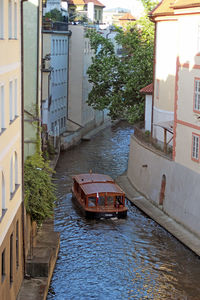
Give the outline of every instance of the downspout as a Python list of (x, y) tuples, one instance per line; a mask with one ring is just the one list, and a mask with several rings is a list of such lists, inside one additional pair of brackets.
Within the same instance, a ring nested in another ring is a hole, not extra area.
[(23, 3), (27, 1), (28, 0), (22, 0), (21, 3), (20, 9), (21, 15), (21, 157), (22, 177), (22, 186), (21, 184), (22, 192), (22, 234), (23, 254), (23, 272), (25, 277), (26, 271), (26, 264), (25, 266), (26, 261), (25, 244), (25, 213), (24, 194), (24, 43), (23, 45), (24, 40), (24, 36), (23, 17)]
[[(43, 94), (43, 73), (40, 69), (41, 75), (41, 87), (40, 108), (41, 119), (40, 123), (41, 122), (40, 124), (42, 128), (42, 102), (43, 96), (42, 98)], [(42, 10), (41, 14), (42, 13), (41, 34), (41, 63), (40, 61), (42, 67), (43, 55), (43, 30), (42, 32), (43, 26), (43, 2), (42, 4)], [(41, 142), (41, 148), (43, 152), (42, 146), (43, 144), (43, 140)], [(41, 139), (43, 139), (42, 133), (41, 134)]]
[(154, 110), (153, 112), (154, 106), (154, 95), (155, 93), (154, 88), (155, 76), (156, 60), (156, 45), (157, 29), (157, 23), (154, 21), (152, 20), (150, 21), (154, 22), (155, 26), (154, 35), (154, 52), (153, 67), (153, 85), (152, 100), (152, 106), (151, 121), (151, 137), (153, 137), (153, 126)]
[[(41, 72), (41, 70), (39, 70), (39, 55), (40, 47), (39, 49), (40, 35), (40, 29), (39, 31), (40, 25), (40, 1), (38, 1), (37, 14), (37, 73), (36, 90), (36, 116), (38, 116), (37, 129), (37, 136), (36, 145), (38, 140), (41, 141), (40, 137), (40, 128), (39, 111), (39, 106), (38, 108), (39, 102), (39, 72)], [(40, 148), (35, 151), (39, 150), (40, 152), (41, 148), (41, 142), (40, 142), (38, 146)]]

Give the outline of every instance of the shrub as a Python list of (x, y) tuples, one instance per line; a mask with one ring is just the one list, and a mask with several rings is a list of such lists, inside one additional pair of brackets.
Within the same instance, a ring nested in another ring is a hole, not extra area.
[(43, 158), (40, 154), (35, 154), (32, 156), (28, 157), (25, 163), (24, 170), (24, 178), (25, 200), (25, 206), (27, 211), (30, 215), (32, 220), (37, 222), (40, 225), (45, 219), (53, 216), (53, 212), (54, 206), (56, 200), (55, 191), (55, 186), (52, 182), (51, 173), (52, 175), (53, 171), (49, 166), (49, 162), (45, 162)]

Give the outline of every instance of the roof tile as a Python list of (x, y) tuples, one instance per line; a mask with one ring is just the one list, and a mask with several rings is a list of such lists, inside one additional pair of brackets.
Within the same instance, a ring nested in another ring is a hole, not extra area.
[(153, 83), (150, 84), (140, 90), (140, 93), (147, 94), (152, 94), (153, 92)]

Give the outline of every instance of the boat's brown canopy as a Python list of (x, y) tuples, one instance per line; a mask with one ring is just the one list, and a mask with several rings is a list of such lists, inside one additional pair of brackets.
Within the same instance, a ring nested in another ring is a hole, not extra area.
[(89, 183), (81, 185), (82, 190), (84, 191), (85, 195), (90, 195), (99, 193), (108, 193), (119, 194), (123, 195), (124, 194), (120, 187), (113, 182), (114, 183), (105, 182), (107, 183)]
[(99, 193), (108, 193), (119, 194), (124, 195), (124, 193), (121, 189), (114, 181), (110, 176), (102, 174), (89, 173), (87, 174), (81, 174), (73, 176), (73, 178), (80, 186), (83, 191), (84, 191), (85, 195), (90, 195)]
[(102, 174), (90, 173), (86, 174), (81, 174), (73, 176), (73, 180), (74, 178), (77, 182), (77, 183), (81, 184), (97, 182), (114, 182), (114, 181), (110, 176)]

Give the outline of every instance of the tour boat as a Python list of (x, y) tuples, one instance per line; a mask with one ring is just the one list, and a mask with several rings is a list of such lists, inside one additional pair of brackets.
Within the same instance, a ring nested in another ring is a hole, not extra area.
[(86, 174), (81, 174), (73, 176), (72, 197), (81, 210), (84, 214), (86, 218), (112, 218), (110, 217), (125, 218), (127, 215), (127, 207), (125, 207), (125, 194), (122, 190), (114, 181), (110, 176), (101, 174), (90, 173)]

